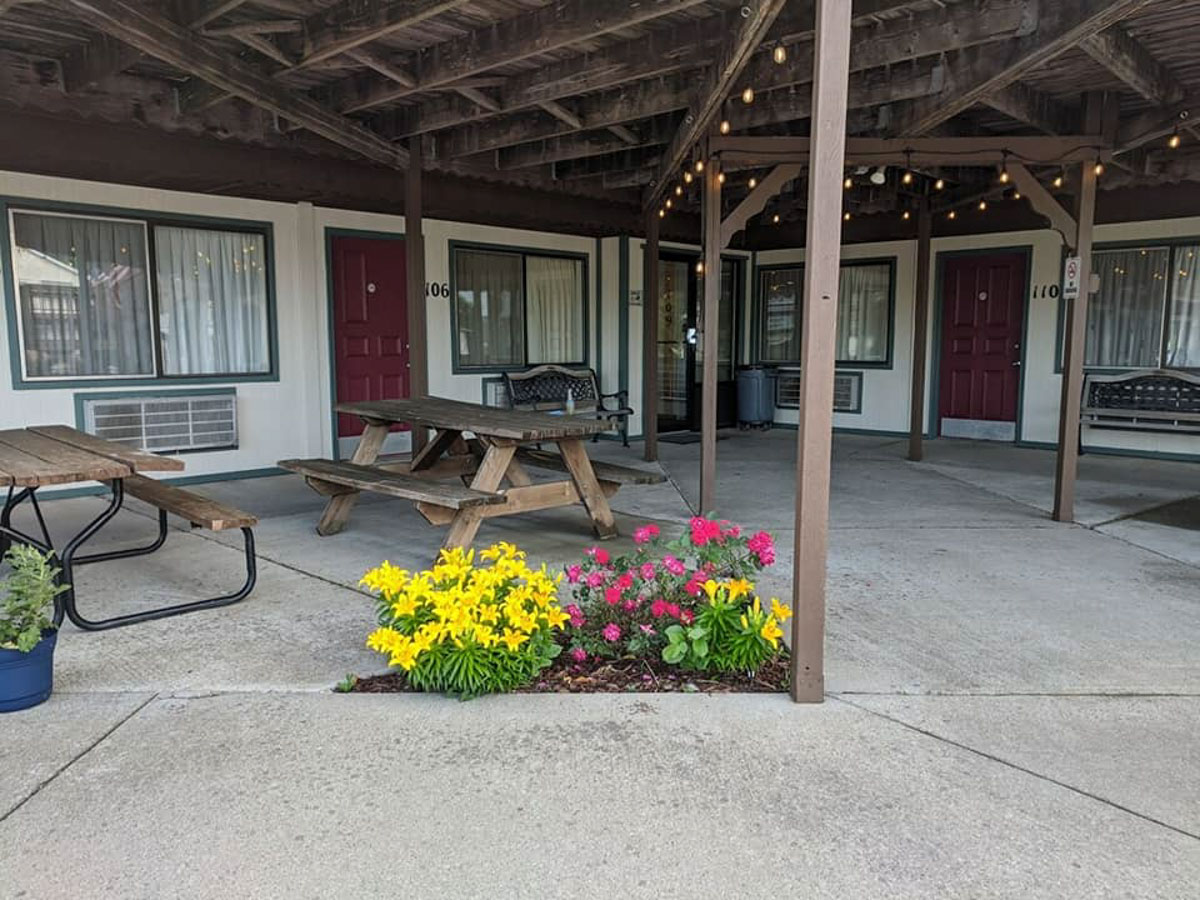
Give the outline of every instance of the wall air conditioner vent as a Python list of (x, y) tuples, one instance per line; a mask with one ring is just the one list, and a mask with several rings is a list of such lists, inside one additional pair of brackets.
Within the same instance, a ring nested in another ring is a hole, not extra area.
[(238, 443), (236, 397), (233, 392), (189, 395), (175, 394), (132, 394), (124, 396), (84, 397), (82, 403), (84, 431), (99, 437), (136, 448), (154, 452), (172, 452), (237, 448)]
[[(860, 413), (862, 408), (862, 372), (850, 371), (836, 371), (834, 379), (834, 412)], [(784, 409), (800, 409), (801, 370), (797, 368), (779, 368), (776, 389), (776, 407)]]

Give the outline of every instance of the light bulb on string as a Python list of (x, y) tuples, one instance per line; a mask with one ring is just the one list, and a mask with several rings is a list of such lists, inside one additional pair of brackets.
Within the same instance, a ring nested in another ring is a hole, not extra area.
[(694, 166), (696, 174), (703, 173), (705, 165), (703, 159), (697, 159)]
[(682, 196), (684, 191), (682, 185), (676, 185), (674, 192), (676, 196)]
[(748, 186), (752, 191), (756, 187), (758, 183), (756, 177), (751, 177), (748, 181)]
[(1052, 183), (1055, 188), (1061, 189), (1064, 184), (1064, 175), (1060, 169), (1060, 172), (1054, 179)]
[(986, 200), (980, 200), (978, 206), (979, 211), (987, 211), (987, 204)]
[(755, 93), (752, 87), (748, 86), (742, 91), (741, 98), (744, 104), (748, 105), (753, 103), (755, 98)]
[(901, 180), (903, 185), (911, 185), (913, 182), (913, 175), (911, 169), (911, 151), (906, 151), (906, 167)]
[(667, 198), (665, 202), (665, 206), (668, 210), (672, 208), (672, 204), (673, 202), (671, 198)]
[(775, 46), (772, 52), (773, 61), (777, 64), (783, 64), (787, 59), (787, 51), (785, 46), (781, 42)]
[(843, 217), (844, 221), (848, 221), (847, 222), (851, 220), (851, 214), (849, 211), (845, 212)]
[(853, 187), (853, 180), (851, 176), (847, 176), (843, 183), (844, 189), (848, 190)]
[(1022, 198), (1022, 196), (1019, 190), (1013, 191), (1012, 198), (1013, 200), (1018, 201)]
[(660, 219), (665, 218), (666, 212), (665, 208), (660, 208), (659, 212), (658, 213)]
[(948, 219), (952, 220), (956, 219), (956, 211), (952, 210), (948, 212)]
[(697, 274), (702, 275), (704, 271), (704, 265), (703, 261), (698, 261), (695, 266), (695, 270)]
[(902, 219), (906, 221), (911, 218), (911, 214), (909, 210), (904, 210), (902, 214)]
[(1003, 159), (999, 178), (1000, 184), (1009, 184), (1010, 176), (1007, 167), (1007, 151), (1003, 151)]
[(686, 170), (683, 174), (683, 179), (686, 184), (691, 184), (693, 180), (693, 176), (691, 170)]
[(1102, 161), (1097, 157), (1094, 167), (1094, 172), (1097, 177), (1103, 176), (1104, 171), (1104, 166)]
[(773, 224), (779, 224), (781, 220), (780, 214), (775, 213), (772, 218)]
[(717, 176), (718, 183), (723, 185), (726, 181), (726, 177), (724, 172), (719, 172)]
[(719, 130), (720, 134), (724, 135), (728, 135), (731, 130), (731, 123), (726, 119), (722, 119), (719, 125)]
[(1169, 149), (1174, 150), (1179, 148), (1181, 144), (1181, 136), (1177, 127), (1168, 139), (1167, 145)]
[(938, 178), (934, 185), (935, 190), (940, 191), (945, 188), (945, 182), (943, 178)]

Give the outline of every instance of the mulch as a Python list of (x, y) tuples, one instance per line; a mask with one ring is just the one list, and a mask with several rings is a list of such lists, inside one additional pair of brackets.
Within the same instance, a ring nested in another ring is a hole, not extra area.
[[(564, 653), (532, 684), (517, 691), (521, 693), (655, 693), (672, 692), (695, 693), (763, 693), (786, 692), (789, 686), (789, 669), (786, 654), (766, 664), (752, 677), (743, 672), (717, 673), (689, 672), (656, 660), (635, 659), (603, 660), (575, 663)], [(370, 693), (415, 692), (403, 673), (393, 673), (357, 679), (350, 691)]]

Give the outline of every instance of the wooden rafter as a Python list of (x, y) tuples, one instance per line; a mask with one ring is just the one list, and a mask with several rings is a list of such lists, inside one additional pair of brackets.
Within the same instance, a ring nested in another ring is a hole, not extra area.
[(561, 0), (551, 4), (487, 26), (425, 49), (420, 56), (417, 85), (411, 88), (385, 84), (377, 86), (342, 107), (343, 112), (354, 112), (393, 102), (412, 93), (450, 83), (480, 72), (646, 22), (702, 3), (706, 0)]
[(305, 30), (308, 35), (305, 52), (298, 65), (309, 66), (354, 49), (464, 5), (465, 0), (343, 0), (332, 7), (312, 15), (305, 21)]
[(1147, 4), (1150, 0), (1058, 0), (1041, 6), (1036, 30), (1021, 39), (966, 49), (947, 59), (947, 85), (938, 96), (913, 103), (893, 123), (890, 130), (898, 134), (924, 134), (1015, 82), (1025, 73), (1076, 46), (1087, 37), (1113, 25)]
[(1015, 82), (984, 97), (984, 104), (1018, 121), (1034, 127), (1047, 134), (1058, 134), (1077, 130), (1078, 116), (1076, 112), (1048, 95), (1019, 82)]
[(213, 48), (181, 26), (128, 0), (69, 0), (79, 17), (93, 27), (173, 66), (204, 80), (217, 88), (282, 117), (375, 161), (402, 167), (407, 163), (407, 152), (367, 129), (290, 90), (244, 63)]
[(1157, 60), (1147, 49), (1121, 26), (1114, 26), (1090, 36), (1081, 41), (1080, 48), (1094, 60), (1141, 96), (1160, 106), (1167, 106), (1182, 99), (1186, 92), (1182, 85), (1171, 71)]

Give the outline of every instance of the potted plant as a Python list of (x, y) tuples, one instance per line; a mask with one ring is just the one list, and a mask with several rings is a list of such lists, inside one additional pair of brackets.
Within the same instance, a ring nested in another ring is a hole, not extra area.
[(52, 564), (50, 555), (28, 545), (13, 545), (3, 557), (11, 568), (9, 576), (0, 583), (0, 712), (20, 710), (42, 703), (51, 695), (53, 674), (53, 656), (57, 634), (51, 618), (55, 597), (68, 588), (57, 581), (61, 570)]

